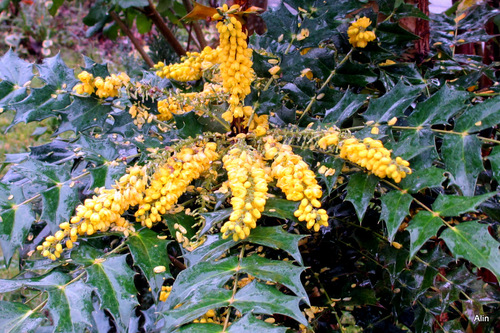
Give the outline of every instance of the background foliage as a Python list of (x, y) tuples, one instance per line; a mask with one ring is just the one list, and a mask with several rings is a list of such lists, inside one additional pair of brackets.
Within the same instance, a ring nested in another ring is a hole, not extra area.
[[(44, 59), (41, 64), (30, 64), (9, 50), (0, 59), (0, 108), (16, 112), (11, 125), (52, 119), (53, 135), (48, 143), (32, 147), (29, 153), (10, 154), (5, 161), (12, 165), (0, 184), (0, 242), (6, 268), (18, 266), (19, 274), (0, 281), (2, 287), (0, 325), (8, 332), (39, 330), (56, 331), (136, 331), (221, 332), (221, 324), (191, 322), (214, 308), (222, 318), (230, 305), (239, 311), (241, 318), (232, 318), (228, 332), (306, 330), (315, 332), (377, 330), (426, 332), (475, 330), (492, 331), (498, 328), (500, 259), (498, 247), (498, 193), (500, 154), (497, 128), (500, 104), (497, 63), (486, 64), (480, 57), (455, 53), (457, 45), (493, 38), (482, 27), (499, 13), (485, 4), (469, 7), (462, 18), (456, 8), (445, 14), (427, 17), (413, 5), (397, 1), (379, 0), (376, 6), (366, 6), (364, 1), (287, 1), (261, 15), (269, 28), (265, 35), (250, 37), (257, 80), (246, 102), (260, 114), (269, 114), (271, 124), (282, 129), (299, 153), (316, 172), (318, 162), (336, 170), (330, 177), (317, 173), (324, 190), (323, 206), (327, 208), (331, 226), (311, 234), (291, 214), (297, 205), (280, 198), (269, 199), (259, 225), (245, 241), (222, 240), (217, 229), (230, 214), (222, 196), (213, 212), (202, 213), (206, 243), (192, 251), (185, 250), (174, 237), (178, 223), (194, 234), (196, 219), (184, 213), (164, 216), (166, 223), (130, 234), (108, 233), (84, 237), (63, 259), (53, 262), (35, 253), (35, 247), (73, 215), (75, 207), (97, 186), (109, 186), (125, 172), (126, 165), (146, 162), (151, 150), (176, 144), (177, 139), (220, 130), (209, 120), (192, 112), (174, 117), (175, 127), (166, 133), (159, 130), (157, 121), (136, 126), (127, 109), (138, 99), (157, 113), (155, 100), (179, 85), (144, 71), (136, 80), (144, 90), (124, 92), (117, 100), (74, 95), (71, 88), (79, 81), (59, 56)], [(381, 140), (394, 154), (410, 161), (413, 173), (398, 184), (378, 178), (337, 157), (310, 149), (302, 134), (306, 127), (337, 127), (350, 130), (358, 139), (370, 136)], [(414, 36), (399, 21), (407, 16), (431, 20), (431, 50), (423, 63), (411, 61)], [(351, 50), (345, 31), (355, 15), (366, 16), (376, 23), (378, 41), (344, 56)], [(108, 68), (85, 57), (84, 69), (96, 76), (108, 76)], [(167, 302), (157, 301), (162, 285), (173, 286)], [(233, 300), (226, 286), (245, 279)], [(270, 69), (277, 62), (280, 67), (279, 76), (271, 79)], [(493, 84), (480, 88), (479, 80), (486, 76)], [(489, 322), (474, 321), (475, 315), (488, 315)], [(297, 38), (305, 28), (310, 32), (308, 38)], [(166, 272), (155, 273), (158, 266), (166, 266)]]

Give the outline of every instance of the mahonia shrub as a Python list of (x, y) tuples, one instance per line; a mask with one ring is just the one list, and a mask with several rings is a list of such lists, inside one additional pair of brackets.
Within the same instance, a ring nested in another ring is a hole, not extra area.
[[(264, 35), (250, 35), (246, 20), (261, 12), (247, 4), (212, 8), (196, 5), (194, 11), (210, 17), (219, 38), (217, 45), (188, 53), (176, 63), (159, 63), (140, 77), (108, 72), (108, 68), (87, 58), (77, 76), (57, 55), (34, 66), (8, 51), (0, 59), (0, 108), (15, 111), (12, 125), (55, 117), (57, 125), (51, 142), (5, 157), (10, 168), (0, 183), (0, 242), (7, 273), (17, 265), (20, 273), (1, 280), (0, 324), (6, 332), (47, 331), (70, 332), (258, 332), (405, 331), (426, 332), (498, 329), (500, 260), (498, 237), (500, 158), (498, 134), (500, 95), (495, 68), (476, 56), (454, 54), (456, 45), (492, 38), (481, 27), (499, 13), (486, 5), (454, 7), (444, 14), (428, 17), (413, 5), (395, 1), (378, 1), (375, 7), (360, 1), (285, 0), (276, 7), (260, 14), (269, 29)], [(417, 65), (409, 60), (416, 36), (403, 28), (399, 20), (410, 17), (431, 21), (431, 49), (426, 60)], [(481, 76), (495, 82), (491, 86), (478, 88)]]

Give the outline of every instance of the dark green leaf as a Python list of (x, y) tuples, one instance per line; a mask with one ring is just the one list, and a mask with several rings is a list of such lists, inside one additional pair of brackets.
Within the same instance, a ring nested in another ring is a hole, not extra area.
[[(237, 244), (237, 243), (232, 240), (232, 236), (226, 239), (221, 238), (220, 233), (215, 235), (207, 235), (207, 239), (203, 244), (192, 251), (184, 254), (184, 258), (188, 267), (194, 266), (201, 261), (207, 261), (214, 260), (218, 258), (226, 251), (232, 247)], [(256, 229), (251, 231), (254, 232)]]
[(232, 323), (229, 327), (227, 331), (229, 333), (241, 333), (253, 331), (259, 332), (274, 333), (284, 333), (288, 330), (283, 327), (278, 327), (267, 323), (263, 321), (259, 320), (252, 315), (251, 314), (247, 314), (237, 321)]
[[(172, 241), (166, 240), (158, 239), (157, 235), (158, 234), (148, 229), (144, 229), (140, 231), (128, 236), (127, 243), (135, 263), (135, 264), (140, 267), (145, 276), (148, 281), (155, 299), (157, 299), (163, 283), (166, 278), (170, 278), (172, 277), (169, 270), (170, 261), (167, 252), (167, 246)], [(154, 272), (154, 268), (158, 266), (162, 266), (166, 267), (166, 271), (162, 273), (158, 274)]]
[(175, 309), (168, 309), (160, 313), (164, 318), (165, 325), (162, 330), (165, 332), (171, 332), (176, 328), (201, 316), (211, 309), (215, 310), (219, 308), (228, 306), (232, 295), (232, 291), (222, 288), (216, 288), (215, 286), (207, 285), (201, 285), (181, 306)]
[(174, 114), (174, 118), (176, 123), (176, 125), (179, 130), (179, 135), (183, 138), (193, 137), (193, 138), (202, 133), (202, 125), (198, 121), (198, 116), (193, 112), (189, 112), (184, 114)]
[(471, 222), (464, 222), (457, 225), (452, 228), (448, 228), (441, 234), (441, 238), (446, 242), (446, 244), (456, 258), (463, 258), (471, 262), (478, 267), (485, 267), (495, 274), (498, 280), (500, 277), (500, 253), (498, 247), (500, 243), (490, 236), (488, 229), (488, 225), (482, 224), (473, 221)]
[(439, 213), (440, 216), (447, 217), (451, 217), (458, 216), (464, 213), (476, 211), (476, 207), (480, 204), (497, 194), (497, 192), (492, 192), (481, 195), (471, 197), (452, 195), (448, 195), (440, 194), (435, 201), (432, 206), (433, 210)]
[(258, 227), (252, 230), (250, 235), (245, 241), (269, 247), (275, 249), (283, 250), (290, 254), (300, 265), (303, 265), (302, 257), (298, 248), (298, 242), (307, 235), (299, 235), (291, 233), (286, 232), (280, 225), (275, 227)]
[(282, 34), (283, 43), (290, 43), (292, 38), (292, 34), (296, 33), (295, 29), (291, 30), (291, 27), (296, 27), (298, 22), (296, 16), (291, 14), (291, 12), (285, 7), (284, 3), (280, 3), (279, 7), (268, 10), (262, 14), (262, 17), (266, 23), (267, 27), (267, 31), (266, 36), (274, 40), (278, 40)]
[(453, 177), (452, 182), (457, 185), (465, 196), (472, 196), (474, 195), (477, 178), (480, 172), (484, 170), (481, 155), (481, 142), (477, 137), (468, 135), (466, 136), (448, 134), (444, 136), (441, 151), (447, 169)]
[[(109, 72), (107, 66), (108, 65), (96, 63), (95, 61), (88, 57), (84, 56), (85, 67), (83, 69), (91, 74), (95, 77), (100, 77), (104, 78), (109, 75)], [(92, 8), (88, 15), (91, 15), (92, 10), (96, 9), (100, 14), (106, 16), (107, 14), (107, 10), (105, 6), (102, 5), (104, 1), (98, 0)], [(94, 23), (90, 24), (86, 23), (84, 17), (84, 23), (87, 25), (94, 25)]]
[[(126, 255), (119, 255), (102, 259), (90, 254), (89, 257), (96, 260), (91, 259), (94, 264), (87, 268), (88, 279), (87, 283), (94, 288), (101, 301), (101, 307), (108, 310), (114, 318), (119, 331), (126, 331), (130, 320), (134, 314), (134, 309), (138, 304), (136, 295), (137, 291), (134, 284), (133, 277), (135, 273), (129, 268), (126, 262)], [(83, 252), (80, 247), (78, 252)]]
[(391, 191), (381, 197), (382, 210), (380, 219), (385, 221), (387, 229), (388, 237), (389, 242), (392, 242), (401, 224), (404, 219), (409, 213), (409, 209), (410, 205), (413, 200), (412, 196), (406, 193), (399, 191)]
[(72, 87), (79, 81), (75, 79), (74, 70), (67, 67), (59, 53), (56, 56), (44, 59), (42, 65), (36, 65), (37, 69), (38, 69), (40, 78), (47, 83), (47, 85), (54, 87), (54, 89), (62, 89), (64, 84), (64, 90), (71, 91)]
[(440, 90), (423, 102), (417, 104), (417, 106), (408, 118), (409, 125), (415, 127), (427, 125), (446, 124), (448, 123), (448, 119), (461, 110), (465, 106), (464, 103), (469, 94), (467, 92), (451, 89), (445, 84)]
[(380, 179), (374, 176), (374, 175), (362, 172), (358, 172), (350, 177), (350, 179), (346, 189), (347, 191), (347, 195), (345, 198), (346, 201), (350, 201), (353, 205), (356, 211), (358, 218), (360, 222), (362, 221), (366, 210), (373, 195), (376, 187)]
[(53, 16), (55, 16), (57, 12), (57, 11), (64, 2), (64, 0), (56, 0), (52, 1), (52, 4), (49, 9), (49, 13)]
[(263, 215), (268, 216), (297, 221), (297, 219), (294, 215), (294, 211), (298, 209), (299, 203), (291, 201), (285, 199), (273, 198), (267, 198), (265, 209), (262, 213)]
[(233, 208), (227, 208), (229, 209), (224, 209), (212, 212), (204, 213), (200, 213), (200, 214), (204, 219), (204, 223), (198, 234), (203, 235), (207, 232), (217, 223), (225, 220), (228, 219), (233, 210), (231, 209)]
[(235, 255), (228, 258), (217, 261), (204, 262), (200, 262), (180, 272), (175, 281), (172, 287), (172, 290), (165, 304), (166, 308), (173, 309), (177, 304), (184, 303), (186, 299), (190, 299), (192, 294), (198, 290), (204, 285), (208, 285), (221, 288), (236, 272), (238, 265), (238, 259)]
[(59, 229), (59, 224), (67, 221), (71, 218), (72, 214), (79, 202), (79, 192), (77, 186), (70, 186), (71, 184), (65, 183), (60, 186), (57, 186), (41, 193), (43, 201), (43, 209), (41, 219), (46, 221), (53, 234)]
[(277, 290), (275, 286), (267, 285), (254, 281), (249, 284), (237, 292), (235, 296), (235, 300), (232, 305), (242, 313), (245, 314), (249, 312), (252, 312), (256, 314), (266, 314), (270, 315), (277, 314), (281, 314), (289, 317), (308, 327), (308, 322), (300, 310), (299, 307), (300, 298), (286, 295)]
[(327, 190), (326, 195), (330, 195), (336, 187), (337, 179), (340, 174), (345, 162), (344, 160), (335, 156), (325, 156), (325, 157), (321, 164), (331, 169), (335, 170), (335, 174), (327, 176), (324, 174), (317, 174), (318, 178), (322, 179), (325, 183)]
[(340, 66), (336, 71), (336, 73), (331, 80), (334, 85), (343, 87), (352, 86), (364, 87), (368, 84), (377, 81), (378, 76), (367, 64), (353, 63), (349, 61)]
[(493, 177), (498, 181), (496, 182), (500, 182), (500, 146), (495, 146), (492, 150), (489, 156), (487, 156), (491, 164), (491, 169)]
[(32, 312), (31, 308), (23, 304), (19, 303), (0, 301), (0, 317), (0, 326), (5, 333), (21, 333), (34, 331), (42, 322), (44, 318), (40, 313)]
[(427, 211), (419, 211), (412, 219), (406, 229), (410, 234), (411, 243), (410, 246), (410, 259), (414, 256), (423, 244), (431, 237), (436, 235), (439, 228), (443, 226), (443, 223), (440, 217), (433, 214)]
[(500, 96), (496, 96), (481, 103), (467, 109), (456, 121), (454, 131), (471, 133), (480, 131), (480, 130), (494, 126), (500, 123), (500, 112), (497, 111), (500, 109)]
[(367, 95), (354, 93), (350, 90), (347, 90), (340, 101), (332, 108), (325, 111), (325, 115), (324, 122), (334, 122), (337, 126), (341, 126), (343, 122), (353, 115), (363, 105), (366, 100)]
[(95, 168), (90, 169), (89, 171), (91, 175), (92, 179), (92, 184), (89, 188), (104, 187), (109, 188), (114, 185), (116, 180), (119, 180), (120, 177), (125, 174), (126, 169), (126, 165), (120, 164), (116, 165), (110, 164), (106, 164)]
[(63, 110), (59, 112), (62, 120), (56, 134), (62, 133), (66, 131), (71, 131), (78, 133), (87, 129), (95, 127), (99, 127), (102, 128), (109, 114), (112, 110), (111, 105), (104, 104), (103, 100), (91, 97), (86, 97), (74, 96), (73, 102)]
[(437, 156), (435, 145), (435, 134), (429, 129), (425, 128), (421, 130), (408, 130), (403, 132), (398, 142), (390, 147), (393, 151), (393, 156), (400, 156), (404, 159), (410, 161), (410, 167), (415, 170), (423, 170), (430, 167)]
[[(16, 249), (23, 245), (25, 239), (29, 231), (32, 224), (35, 220), (35, 215), (29, 204), (20, 204), (26, 200), (22, 192), (22, 188), (14, 186), (10, 187), (0, 183), (0, 245), (2, 249), (5, 262), (7, 267), (9, 266), (12, 257)], [(10, 194), (10, 192), (13, 196), (12, 200), (8, 198)]]
[(291, 263), (279, 260), (272, 260), (255, 255), (244, 257), (240, 265), (242, 269), (239, 271), (246, 273), (259, 279), (276, 283), (281, 283), (293, 292), (299, 297), (309, 304), (308, 296), (301, 282), (300, 277), (301, 273), (305, 270), (305, 267), (301, 267), (294, 265)]
[(374, 121), (377, 123), (387, 122), (394, 117), (400, 117), (404, 116), (404, 112), (419, 95), (423, 87), (422, 85), (412, 86), (407, 86), (401, 80), (394, 88), (380, 98), (371, 100), (367, 110), (362, 116), (368, 121)]
[(27, 62), (19, 58), (15, 52), (10, 49), (0, 58), (0, 79), (10, 82), (20, 87), (24, 85), (33, 78), (33, 64)]
[(446, 178), (445, 175), (445, 170), (433, 166), (425, 169), (415, 171), (402, 180), (400, 186), (405, 190), (411, 193), (415, 193), (423, 189), (428, 188), (439, 187)]

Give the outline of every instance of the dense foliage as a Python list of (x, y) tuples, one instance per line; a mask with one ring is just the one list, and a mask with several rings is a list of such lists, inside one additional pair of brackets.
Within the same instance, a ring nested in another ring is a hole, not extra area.
[[(33, 66), (9, 50), (0, 59), (0, 108), (16, 112), (12, 125), (55, 117), (55, 133), (50, 143), (30, 148), (29, 153), (7, 155), (10, 170), (0, 181), (0, 242), (6, 267), (18, 264), (20, 273), (1, 282), (0, 325), (6, 332), (42, 331), (75, 332), (145, 331), (186, 332), (313, 332), (402, 331), (429, 332), (498, 329), (500, 260), (498, 237), (500, 156), (497, 126), (500, 122), (498, 72), (476, 55), (455, 54), (457, 45), (493, 38), (482, 27), (499, 12), (485, 5), (455, 7), (445, 14), (427, 17), (414, 6), (401, 1), (379, 0), (374, 6), (361, 1), (284, 0), (278, 7), (261, 14), (269, 30), (263, 35), (246, 36), (245, 20), (256, 9), (224, 6), (217, 9), (194, 7), (211, 15), (220, 38), (219, 45), (189, 53), (175, 64), (160, 63), (137, 78), (123, 73), (109, 73), (106, 66), (87, 59), (77, 76), (57, 55)], [(410, 62), (416, 37), (398, 22), (407, 16), (431, 21), (431, 49), (424, 62)], [(480, 78), (492, 80), (492, 86), (478, 88)]]

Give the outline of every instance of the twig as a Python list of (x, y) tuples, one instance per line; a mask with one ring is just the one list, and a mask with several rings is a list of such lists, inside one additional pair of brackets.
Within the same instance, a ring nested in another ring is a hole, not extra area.
[(172, 32), (165, 23), (153, 4), (152, 0), (148, 0), (149, 4), (146, 8), (148, 15), (151, 19), (160, 32), (166, 40), (172, 47), (176, 53), (180, 56), (186, 55), (186, 52), (182, 46), (176, 38)]
[(173, 256), (169, 254), (170, 255), (168, 255), (171, 262), (178, 268), (182, 270), (185, 270), (187, 267), (181, 262)]
[(129, 28), (120, 18), (116, 12), (112, 11), (109, 12), (110, 17), (114, 20), (123, 32), (125, 33), (141, 56), (150, 68), (154, 67), (154, 63), (147, 53), (145, 52), (143, 48), (139, 42), (135, 37)]
[[(197, 22), (192, 22), (192, 26), (196, 35), (200, 49), (200, 50), (204, 49), (207, 45), (204, 35), (200, 27)], [(191, 0), (182, 0), (185, 7), (188, 13), (192, 11), (193, 7), (190, 1)]]

